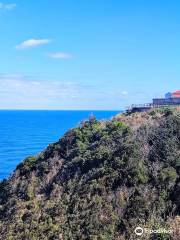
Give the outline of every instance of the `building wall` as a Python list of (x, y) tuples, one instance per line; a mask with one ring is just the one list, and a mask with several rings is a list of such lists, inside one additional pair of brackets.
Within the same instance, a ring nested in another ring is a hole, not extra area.
[(163, 99), (153, 99), (153, 104), (156, 105), (179, 105), (180, 103), (180, 98), (165, 98)]

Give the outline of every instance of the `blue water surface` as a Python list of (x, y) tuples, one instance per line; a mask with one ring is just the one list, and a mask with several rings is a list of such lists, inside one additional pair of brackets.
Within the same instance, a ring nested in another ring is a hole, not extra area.
[(7, 178), (21, 161), (26, 157), (31, 155), (35, 155), (42, 151), (46, 147), (50, 144), (58, 140), (67, 130), (76, 126), (83, 120), (88, 119), (92, 113), (98, 120), (104, 119), (108, 119), (119, 113), (120, 111), (56, 111), (5, 111), (1, 110), (0, 113), (0, 179)]

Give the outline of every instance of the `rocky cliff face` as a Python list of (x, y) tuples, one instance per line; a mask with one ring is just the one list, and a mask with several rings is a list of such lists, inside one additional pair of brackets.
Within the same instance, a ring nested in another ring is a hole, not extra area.
[(146, 113), (137, 113), (126, 116), (122, 115), (116, 116), (112, 121), (100, 122), (94, 119), (84, 122), (76, 128), (69, 131), (57, 142), (47, 147), (39, 156), (26, 158), (17, 168), (9, 179), (1, 182), (0, 187), (0, 239), (27, 240), (53, 240), (57, 239), (68, 240), (84, 239), (95, 240), (138, 239), (133, 230), (138, 226), (149, 229), (157, 229), (161, 228), (173, 230), (171, 234), (163, 233), (155, 234), (145, 233), (141, 239), (180, 239), (180, 147), (180, 111), (176, 109), (160, 109)]

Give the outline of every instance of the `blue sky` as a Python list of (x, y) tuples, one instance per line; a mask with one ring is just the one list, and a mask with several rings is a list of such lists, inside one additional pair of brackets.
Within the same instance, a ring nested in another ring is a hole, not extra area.
[(153, 97), (162, 97), (166, 91), (173, 91), (180, 88), (180, 14), (180, 2), (176, 0), (89, 0), (32, 0), (28, 1), (20, 0), (0, 0), (0, 109), (122, 109), (131, 104), (150, 102)]

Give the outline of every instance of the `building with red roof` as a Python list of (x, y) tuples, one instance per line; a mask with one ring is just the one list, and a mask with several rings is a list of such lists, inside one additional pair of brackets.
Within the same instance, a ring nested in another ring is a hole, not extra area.
[(164, 106), (169, 105), (180, 105), (180, 90), (178, 90), (176, 91), (171, 93), (169, 92), (165, 94), (165, 98), (159, 98), (153, 99), (153, 105), (161, 106), (164, 105)]
[(127, 110), (127, 112), (142, 112), (147, 111), (152, 108), (164, 107), (171, 106), (180, 106), (180, 90), (178, 90), (176, 91), (171, 93), (171, 92), (166, 93), (164, 98), (154, 98), (152, 103), (147, 104), (133, 105), (132, 105), (130, 110)]

